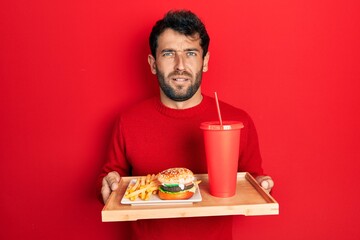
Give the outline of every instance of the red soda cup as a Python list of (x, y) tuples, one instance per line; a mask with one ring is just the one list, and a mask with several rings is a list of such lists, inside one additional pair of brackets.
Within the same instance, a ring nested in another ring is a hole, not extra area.
[(216, 121), (211, 122), (205, 122), (201, 123), (200, 127), (203, 131), (205, 151), (206, 156), (210, 193), (211, 195), (224, 198), (234, 196), (236, 193), (236, 189), (238, 165), (240, 138), (240, 131), (244, 126), (242, 122), (234, 121), (225, 121), (220, 124)]

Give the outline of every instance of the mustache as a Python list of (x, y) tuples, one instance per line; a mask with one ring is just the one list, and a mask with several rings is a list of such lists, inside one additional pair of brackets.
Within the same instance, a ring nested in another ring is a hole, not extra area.
[(191, 78), (192, 76), (192, 74), (186, 71), (173, 71), (175, 72), (171, 72), (168, 76), (168, 77), (181, 76), (186, 76)]

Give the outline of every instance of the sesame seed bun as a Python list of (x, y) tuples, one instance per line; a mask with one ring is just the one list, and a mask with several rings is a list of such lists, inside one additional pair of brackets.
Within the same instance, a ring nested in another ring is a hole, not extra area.
[(163, 184), (186, 184), (191, 183), (195, 180), (194, 175), (192, 171), (186, 168), (169, 168), (159, 173), (158, 177), (158, 181), (159, 181)]

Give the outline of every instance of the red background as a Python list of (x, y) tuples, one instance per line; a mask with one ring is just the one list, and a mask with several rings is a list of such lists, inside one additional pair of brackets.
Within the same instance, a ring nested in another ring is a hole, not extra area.
[(94, 183), (103, 161), (112, 126), (118, 113), (135, 103), (156, 93), (156, 81), (147, 64), (148, 45), (147, 38), (152, 24), (170, 8), (188, 8), (197, 13), (205, 22), (211, 37), (209, 72), (204, 75), (203, 91), (211, 96), (216, 89), (220, 98), (249, 112), (258, 129), (265, 170), (277, 181), (273, 194), (280, 204), (280, 216), (236, 217), (235, 236), (244, 239), (360, 239), (359, 211), (360, 107), (360, 5), (358, 0), (316, 0), (282, 1), (278, 0), (234, 1), (227, 0), (217, 1), (125, 1), (14, 0), (0, 2), (0, 170), (1, 198), (0, 239), (127, 239), (125, 225), (121, 223), (101, 223), (101, 206), (95, 198)]

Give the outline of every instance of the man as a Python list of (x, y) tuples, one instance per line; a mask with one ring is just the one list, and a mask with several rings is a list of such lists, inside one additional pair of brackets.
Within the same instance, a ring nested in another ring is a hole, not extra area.
[[(217, 119), (216, 105), (214, 99), (201, 94), (202, 73), (207, 71), (210, 56), (208, 50), (210, 40), (204, 25), (198, 17), (189, 11), (170, 11), (154, 26), (150, 35), (150, 43), (151, 53), (148, 57), (151, 72), (157, 76), (160, 89), (160, 96), (144, 101), (122, 115), (115, 127), (108, 159), (99, 178), (101, 185), (101, 196), (105, 203), (111, 191), (116, 189), (121, 176), (136, 175), (145, 175), (149, 173), (157, 173), (170, 167), (185, 167), (190, 169), (195, 173), (207, 173), (202, 133), (199, 127), (201, 122)], [(167, 219), (143, 220), (132, 222), (132, 236), (136, 239), (232, 239), (232, 216), (223, 217), (206, 217)], [(256, 131), (252, 121), (246, 112), (221, 102), (222, 115), (224, 119), (243, 121), (244, 127), (241, 132), (241, 141), (239, 157), (239, 171), (247, 171), (256, 177), (259, 182), (269, 192), (273, 186), (273, 181), (263, 173)]]

